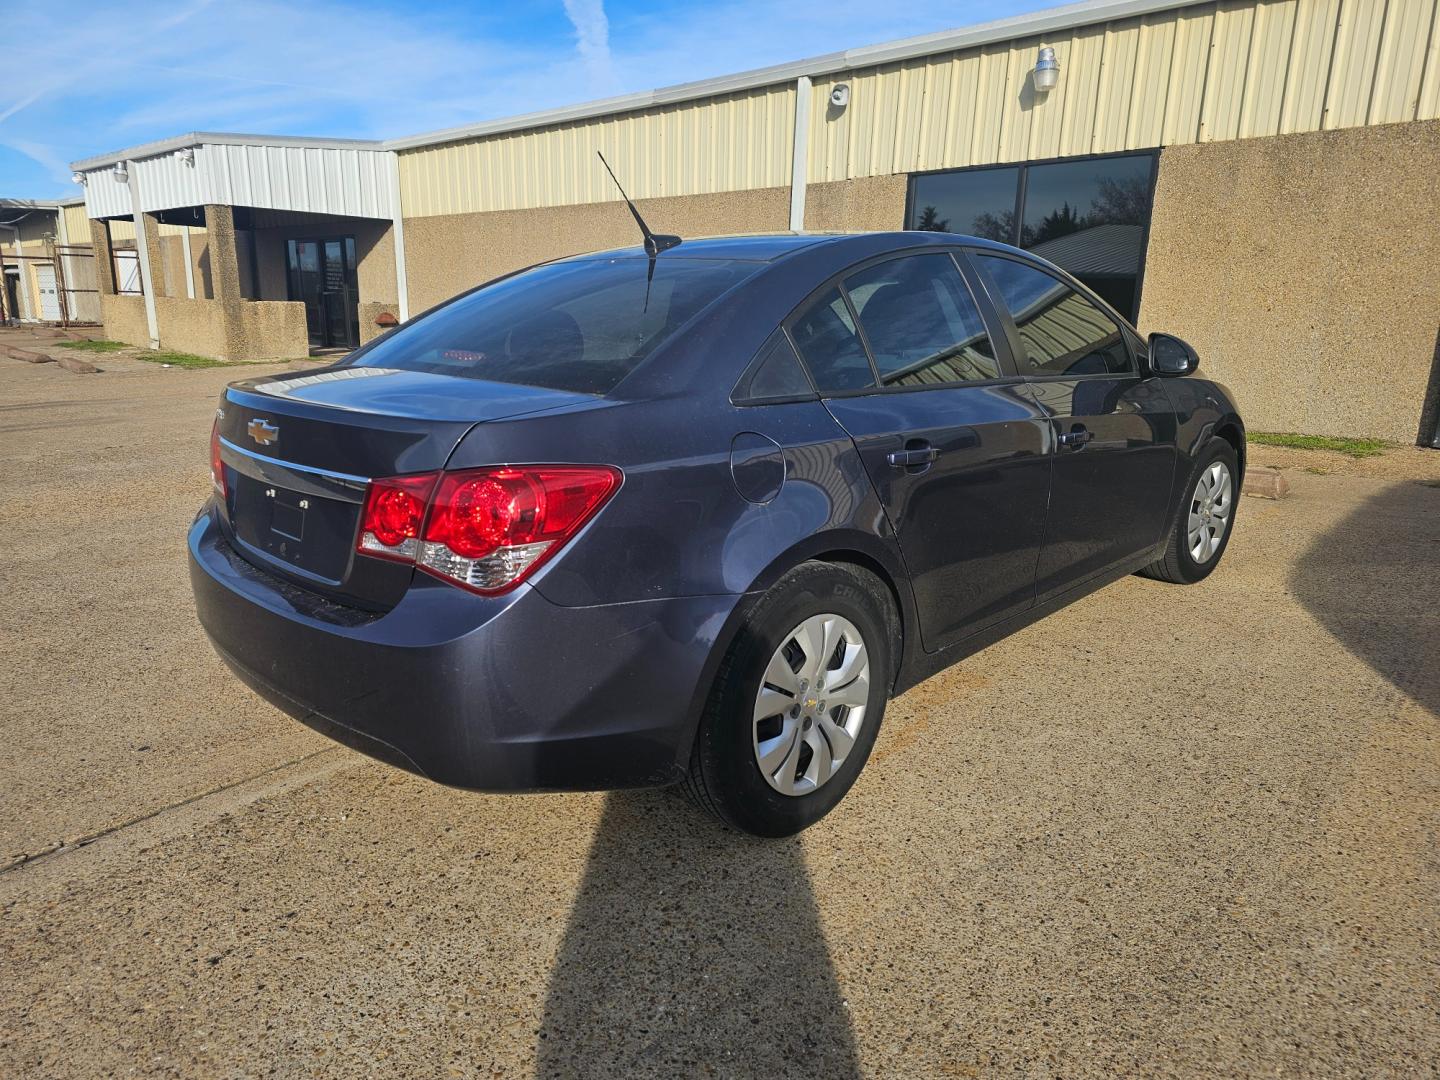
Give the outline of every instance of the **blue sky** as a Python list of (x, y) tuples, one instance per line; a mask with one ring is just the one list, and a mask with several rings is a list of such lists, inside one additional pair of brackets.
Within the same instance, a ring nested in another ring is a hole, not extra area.
[(698, 79), (1052, 7), (1051, 0), (768, 0), (560, 0), (502, 3), (277, 2), (273, 0), (99, 0), (8, 0), (0, 90), (0, 196), (46, 198), (75, 196), (68, 161), (194, 130), (366, 138), (392, 137)]

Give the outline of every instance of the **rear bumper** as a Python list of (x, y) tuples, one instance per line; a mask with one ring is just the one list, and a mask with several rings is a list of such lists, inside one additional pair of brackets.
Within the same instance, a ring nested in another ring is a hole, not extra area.
[(380, 616), (337, 606), (255, 568), (235, 554), (209, 512), (198, 518), (189, 532), (189, 563), (197, 614), (218, 653), (243, 681), (285, 712), (355, 748), (448, 785), (491, 791), (596, 789), (666, 784), (683, 776), (716, 641), (741, 596), (703, 596), (575, 608), (555, 606), (529, 585), (499, 598), (478, 597), (420, 574), (398, 606)]

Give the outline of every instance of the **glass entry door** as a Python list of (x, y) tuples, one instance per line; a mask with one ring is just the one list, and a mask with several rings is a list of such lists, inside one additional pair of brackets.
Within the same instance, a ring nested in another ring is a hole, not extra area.
[(354, 348), (358, 346), (358, 285), (356, 271), (355, 243), (352, 236), (309, 240), (288, 241), (287, 260), (290, 299), (304, 302), (309, 340), (312, 348)]

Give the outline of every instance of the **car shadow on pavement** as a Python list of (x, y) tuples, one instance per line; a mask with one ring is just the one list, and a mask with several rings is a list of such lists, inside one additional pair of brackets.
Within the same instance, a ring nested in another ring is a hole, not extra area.
[(829, 955), (798, 840), (759, 841), (724, 829), (672, 792), (612, 792), (606, 804), (548, 987), (536, 1058), (538, 1077), (779, 1076), (801, 1072), (838, 1079), (859, 1074), (850, 1020)]
[(1367, 500), (1321, 538), (1298, 560), (1290, 583), (1294, 594), (1334, 637), (1386, 679), (1431, 712), (1440, 717), (1440, 645), (1436, 620), (1440, 613), (1440, 490), (1417, 483), (1397, 483)]

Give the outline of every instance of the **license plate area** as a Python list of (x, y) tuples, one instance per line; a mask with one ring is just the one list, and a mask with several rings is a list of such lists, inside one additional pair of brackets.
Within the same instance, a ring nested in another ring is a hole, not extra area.
[(272, 559), (333, 584), (342, 582), (348, 572), (360, 506), (307, 491), (299, 491), (242, 474), (237, 476), (230, 518), (235, 535), (242, 543)]

